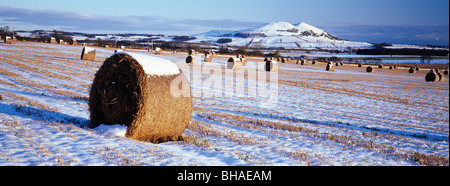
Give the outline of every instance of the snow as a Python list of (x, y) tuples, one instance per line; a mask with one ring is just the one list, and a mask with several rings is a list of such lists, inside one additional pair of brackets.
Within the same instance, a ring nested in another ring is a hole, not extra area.
[(102, 124), (94, 129), (96, 131), (100, 134), (107, 135), (115, 136), (120, 137), (125, 137), (126, 132), (128, 128), (127, 126), (119, 124), (113, 125), (106, 125)]
[(165, 59), (147, 55), (130, 52), (124, 51), (119, 51), (115, 54), (126, 54), (130, 56), (134, 59), (139, 62), (139, 63), (143, 68), (146, 74), (149, 75), (156, 75), (160, 76), (167, 75), (173, 75), (180, 74), (180, 70), (179, 69), (174, 63), (170, 61)]
[(281, 35), (288, 36), (295, 35), (294, 33), (290, 32), (286, 32), (287, 30), (295, 28), (296, 27), (291, 24), (286, 22), (271, 22), (264, 25), (246, 30), (239, 31), (239, 32), (246, 33), (263, 33), (267, 35), (268, 36), (283, 36)]
[(25, 37), (29, 37), (33, 36), (33, 33), (29, 32), (20, 31), (16, 31), (16, 33), (18, 36)]
[(83, 36), (79, 35), (76, 35), (72, 36), (73, 39), (79, 41), (88, 39), (88, 37)]
[(308, 24), (304, 22), (303, 22), (299, 24), (298, 24), (296, 28), (300, 29), (299, 30), (299, 32), (309, 31), (310, 30), (314, 32), (319, 34), (326, 33), (324, 30), (318, 28)]
[(84, 52), (87, 53), (95, 51), (95, 48), (89, 47), (84, 47), (85, 51), (84, 49)]
[[(365, 42), (357, 42), (332, 39), (330, 35), (323, 30), (303, 22), (295, 26), (287, 22), (271, 22), (260, 26), (252, 28), (237, 31), (219, 30), (214, 30), (202, 34), (194, 35), (197, 39), (186, 41), (193, 43), (199, 43), (206, 42), (217, 43), (218, 39), (225, 38), (231, 38), (232, 42), (225, 44), (229, 46), (245, 46), (254, 47), (256, 46), (268, 48), (284, 48), (288, 49), (309, 48), (348, 48), (346, 47), (358, 48), (371, 47), (372, 44)], [(311, 31), (318, 36), (306, 36), (301, 33), (306, 31)], [(245, 38), (236, 36), (236, 34), (243, 34), (254, 35), (254, 36)], [(261, 37), (262, 33), (265, 37)]]
[(413, 45), (407, 45), (395, 44), (391, 46), (386, 46), (383, 48), (394, 49), (416, 49), (425, 50), (423, 49), (428, 50), (444, 50), (448, 51), (450, 49), (446, 48), (432, 47), (428, 47)]
[[(365, 73), (364, 69), (353, 67), (335, 67), (335, 72), (325, 72), (325, 64), (301, 66), (290, 63), (280, 63), (280, 73), (263, 72), (264, 59), (248, 58), (248, 66), (230, 73), (224, 68), (218, 68), (218, 73), (210, 74), (204, 67), (210, 65), (224, 67), (229, 56), (215, 56), (211, 63), (188, 65), (184, 62), (187, 54), (165, 54), (158, 57), (170, 61), (180, 68), (190, 80), (194, 106), (190, 127), (184, 131), (183, 136), (187, 140), (155, 144), (137, 141), (123, 137), (127, 129), (124, 125), (100, 126), (93, 129), (89, 128), (89, 109), (88, 105), (89, 87), (102, 62), (113, 53), (114, 49), (97, 48), (96, 61), (88, 62), (78, 59), (82, 46), (59, 45), (43, 43), (17, 42), (12, 45), (0, 44), (0, 154), (0, 166), (56, 166), (60, 165), (83, 166), (108, 166), (133, 165), (156, 166), (305, 166), (309, 165), (316, 166), (417, 166), (422, 165), (413, 158), (416, 153), (430, 157), (440, 157), (448, 167), (449, 147), (449, 77), (443, 82), (427, 83), (423, 80), (427, 69), (411, 75), (405, 70), (399, 69), (392, 71), (381, 69), (372, 74)], [(277, 82), (278, 92), (275, 100), (268, 99), (268, 92), (272, 82)], [(156, 57), (145, 51), (128, 52), (135, 56)], [(225, 86), (218, 94), (209, 81)], [(257, 89), (255, 97), (247, 95)]]

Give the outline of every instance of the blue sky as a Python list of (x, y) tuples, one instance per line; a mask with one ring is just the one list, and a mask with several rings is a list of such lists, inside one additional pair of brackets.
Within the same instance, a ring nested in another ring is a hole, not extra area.
[(237, 30), (258, 26), (265, 23), (275, 21), (285, 21), (293, 24), (303, 22), (319, 27), (340, 38), (351, 40), (375, 42), (401, 42), (405, 44), (433, 44), (448, 45), (449, 37), (449, 0), (443, 0), (313, 0), (194, 0), (190, 1), (182, 0), (129, 0), (125, 1), (111, 0), (104, 1), (88, 0), (0, 0), (0, 25), (13, 25), (19, 29), (56, 29), (72, 31), (112, 33), (125, 32), (190, 35), (208, 31), (212, 29)]

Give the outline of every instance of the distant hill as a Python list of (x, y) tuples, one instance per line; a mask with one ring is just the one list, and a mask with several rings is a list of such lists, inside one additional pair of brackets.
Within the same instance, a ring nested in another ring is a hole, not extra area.
[[(371, 47), (372, 44), (365, 42), (355, 42), (343, 40), (331, 35), (323, 30), (303, 22), (296, 25), (291, 24), (287, 22), (271, 22), (260, 26), (248, 29), (236, 31), (222, 30), (214, 30), (201, 34), (193, 35), (196, 39), (187, 42), (199, 43), (206, 42), (221, 44), (225, 44), (231, 46), (246, 46), (251, 47), (278, 48), (292, 49), (293, 48), (326, 48)], [(228, 42), (220, 42), (222, 41), (230, 41)]]
[[(237, 31), (229, 30), (215, 30), (191, 36), (177, 35), (168, 36), (160, 34), (148, 34), (126, 33), (103, 34), (74, 32), (57, 31), (63, 33), (63, 39), (74, 39), (80, 42), (98, 42), (101, 44), (117, 44), (124, 45), (127, 43), (134, 43), (134, 45), (148, 45), (154, 41), (155, 43), (168, 42), (183, 42), (200, 44), (207, 43), (210, 48), (209, 42), (213, 45), (235, 47), (263, 48), (268, 49), (304, 49), (345, 50), (349, 48), (353, 50), (362, 49), (376, 49), (380, 47), (391, 49), (416, 49), (449, 50), (445, 47), (425, 47), (414, 45), (401, 45), (391, 44), (384, 46), (387, 43), (375, 44), (364, 42), (347, 41), (332, 35), (321, 29), (303, 22), (294, 25), (287, 22), (270, 22), (257, 27)], [(42, 30), (27, 31), (21, 30), (16, 31), (18, 36), (33, 38), (43, 38), (54, 37), (54, 31)]]

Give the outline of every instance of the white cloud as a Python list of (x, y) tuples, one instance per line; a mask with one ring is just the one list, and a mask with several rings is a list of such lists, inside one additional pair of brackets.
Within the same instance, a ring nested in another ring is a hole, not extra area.
[(60, 29), (70, 31), (84, 31), (88, 32), (92, 31), (111, 32), (149, 32), (175, 34), (196, 34), (200, 32), (204, 32), (216, 28), (241, 28), (244, 26), (249, 27), (258, 25), (263, 23), (253, 22), (246, 22), (231, 20), (207, 20), (185, 19), (181, 20), (171, 19), (155, 16), (108, 16), (94, 15), (83, 13), (77, 13), (58, 11), (37, 10), (16, 8), (5, 6), (0, 6), (0, 25), (15, 25), (27, 29), (31, 29), (32, 24), (35, 29), (37, 26), (49, 29)]

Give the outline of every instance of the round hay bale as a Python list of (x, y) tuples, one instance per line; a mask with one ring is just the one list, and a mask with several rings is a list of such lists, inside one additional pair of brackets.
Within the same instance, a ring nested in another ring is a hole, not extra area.
[(247, 66), (247, 59), (246, 59), (244, 54), (238, 54), (237, 53), (236, 58), (240, 59), (241, 63), (242, 61), (242, 66)]
[(162, 55), (163, 50), (161, 48), (157, 47), (156, 46), (154, 54), (158, 55)]
[(316, 61), (314, 59), (312, 62), (312, 65), (315, 65), (316, 63)]
[(378, 68), (381, 69), (383, 68), (383, 65), (379, 64), (381, 65), (378, 65)]
[(195, 57), (196, 56), (189, 55), (186, 59), (186, 63), (191, 64), (195, 64), (197, 60)]
[(189, 55), (195, 56), (196, 55), (196, 51), (192, 49), (191, 48), (188, 52), (188, 56)]
[(244, 63), (240, 60), (242, 59), (230, 57), (227, 62), (227, 69), (229, 69), (238, 70), (242, 68), (243, 64)]
[(77, 45), (78, 44), (76, 40), (74, 39), (73, 39), (69, 41), (69, 44), (72, 45)]
[(366, 72), (371, 73), (373, 73), (375, 70), (373, 67), (369, 66), (366, 68)]
[(81, 55), (81, 60), (94, 61), (95, 61), (96, 50), (94, 48), (88, 47), (83, 47), (83, 49)]
[(359, 62), (358, 67), (362, 67), (362, 64), (360, 63)]
[(444, 71), (444, 75), (449, 75), (449, 69), (447, 69)]
[(307, 66), (308, 65), (308, 61), (306, 60), (301, 60), (301, 65), (303, 65)]
[(205, 54), (204, 62), (211, 62), (212, 60), (212, 56), (208, 54)]
[(430, 72), (426, 74), (425, 78), (426, 82), (438, 82), (440, 80), (438, 75), (434, 69), (430, 70)]
[(216, 52), (210, 51), (205, 51), (205, 58), (207, 54), (208, 55), (211, 57), (211, 59), (216, 56), (215, 53)]
[(327, 63), (326, 70), (327, 71), (335, 72), (334, 71), (334, 67), (330, 62), (328, 65)]
[(420, 67), (416, 66), (415, 69), (416, 71), (420, 71)]
[(48, 43), (55, 44), (57, 44), (56, 38), (52, 37), (51, 36), (48, 40)]
[(409, 70), (409, 73), (416, 73), (416, 68), (415, 67), (411, 67)]
[(440, 83), (441, 82), (445, 81), (445, 76), (443, 74), (439, 73), (437, 73), (437, 74), (439, 78)]
[(283, 57), (281, 60), (282, 63), (285, 63), (286, 61), (285, 57), (284, 59)]
[(389, 66), (390, 71), (391, 70), (395, 68), (391, 65), (392, 66)]
[(277, 61), (274, 61), (270, 60), (272, 61), (267, 61), (264, 66), (264, 70), (270, 72), (278, 72), (279, 70), (279, 65)]
[(214, 57), (214, 52), (210, 51), (205, 51), (205, 55), (211, 55), (209, 56)]
[[(90, 123), (93, 128), (103, 124), (107, 125), (122, 124), (126, 125), (128, 128), (125, 136), (132, 139), (157, 143), (173, 140), (177, 140), (188, 126), (191, 119), (191, 115), (193, 110), (193, 101), (189, 83), (174, 84), (173, 82), (188, 82), (187, 78), (175, 64), (169, 61), (163, 59), (150, 56), (122, 52), (117, 53), (106, 59), (95, 76), (90, 93), (89, 105), (90, 115)], [(182, 84), (183, 96), (173, 96), (172, 90), (175, 86), (179, 89)]]
[(5, 36), (4, 39), (4, 43), (7, 44), (12, 44), (12, 38), (9, 36)]
[(344, 63), (342, 62), (340, 62), (340, 66), (344, 66)]

